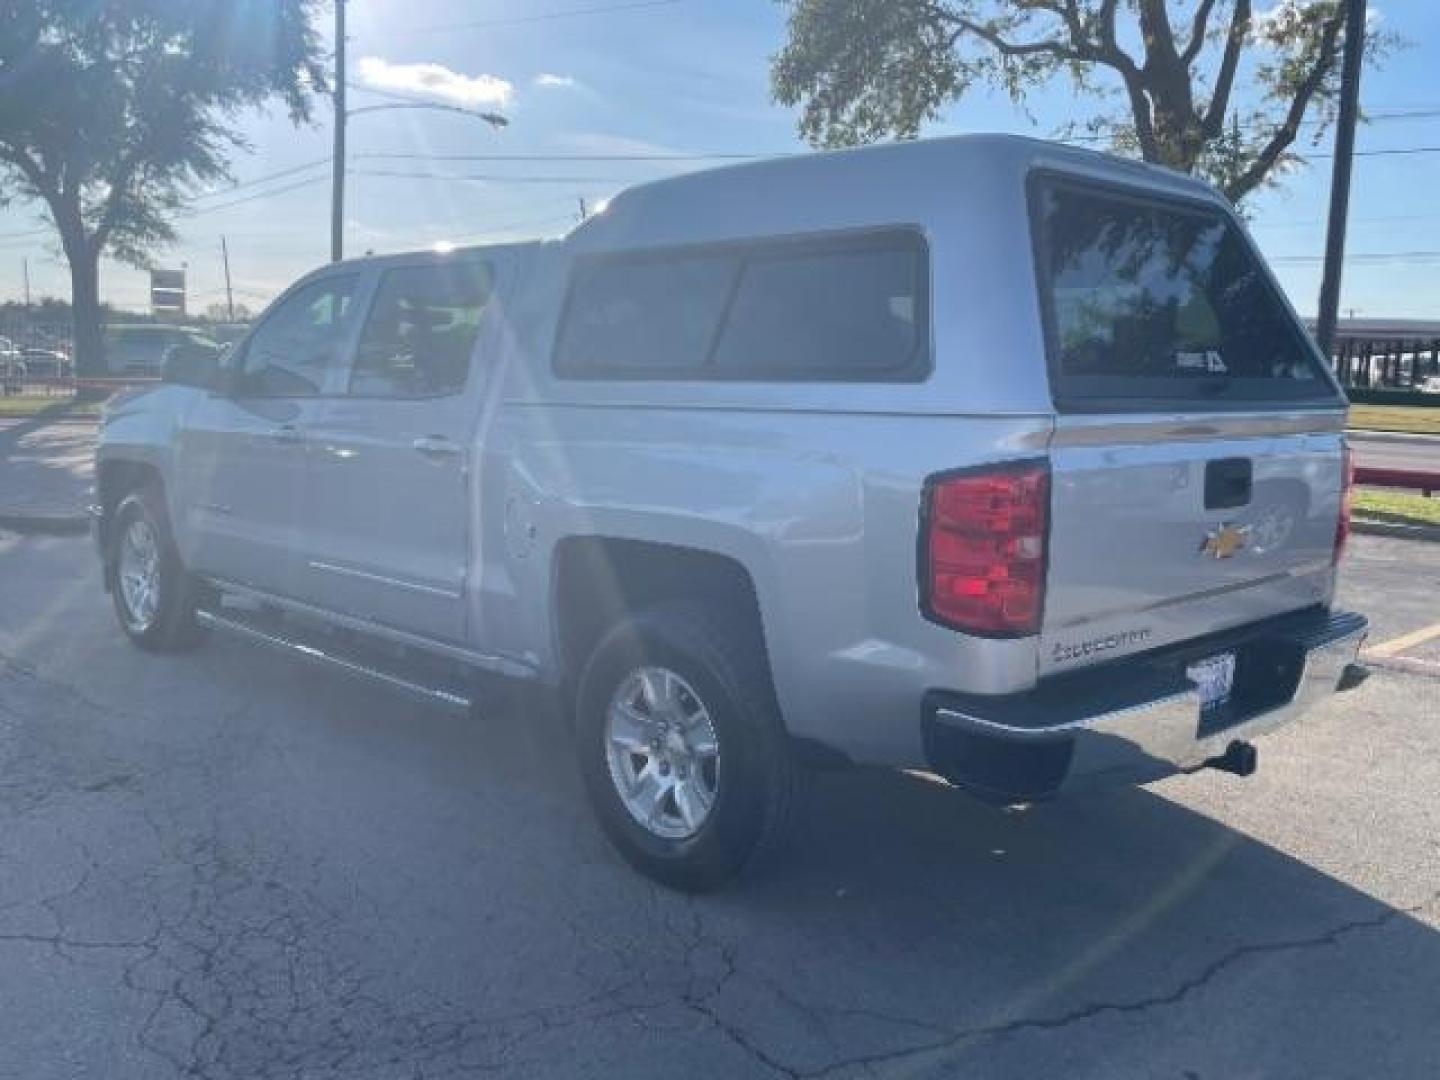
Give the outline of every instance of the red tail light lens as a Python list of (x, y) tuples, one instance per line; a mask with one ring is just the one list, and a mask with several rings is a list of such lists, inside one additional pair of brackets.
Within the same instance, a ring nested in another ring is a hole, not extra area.
[(1350, 534), (1355, 473), (1353, 454), (1348, 442), (1342, 442), (1341, 487), (1339, 516), (1336, 528), (1333, 557), (1333, 561), (1338, 564), (1342, 556)]
[(986, 636), (1023, 636), (1038, 633), (1043, 606), (1049, 497), (1049, 470), (1045, 464), (1027, 463), (933, 478), (928, 485), (922, 525), (922, 607), (928, 618), (954, 629)]

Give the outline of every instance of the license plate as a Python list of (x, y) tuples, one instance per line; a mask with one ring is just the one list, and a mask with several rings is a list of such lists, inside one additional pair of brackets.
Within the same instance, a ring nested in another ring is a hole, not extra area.
[(1235, 653), (1224, 653), (1190, 664), (1186, 670), (1187, 676), (1198, 686), (1202, 714), (1210, 714), (1227, 703), (1230, 697), (1233, 685), (1236, 663)]

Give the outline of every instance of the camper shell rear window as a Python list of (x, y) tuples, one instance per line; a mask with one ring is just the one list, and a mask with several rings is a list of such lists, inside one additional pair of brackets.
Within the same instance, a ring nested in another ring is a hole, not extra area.
[(1129, 189), (1039, 172), (1030, 181), (1030, 208), (1053, 395), (1061, 410), (1097, 411), (1154, 408), (1227, 408), (1269, 403), (1335, 406), (1342, 402), (1317, 350), (1286, 304), (1238, 224), (1219, 208), (1196, 201), (1137, 193)]

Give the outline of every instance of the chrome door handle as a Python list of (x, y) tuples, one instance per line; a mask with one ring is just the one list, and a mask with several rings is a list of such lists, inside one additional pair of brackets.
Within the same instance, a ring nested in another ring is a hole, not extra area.
[(451, 440), (441, 436), (424, 436), (413, 439), (412, 448), (423, 456), (433, 460), (438, 460), (456, 458), (460, 456), (461, 450), (460, 446)]

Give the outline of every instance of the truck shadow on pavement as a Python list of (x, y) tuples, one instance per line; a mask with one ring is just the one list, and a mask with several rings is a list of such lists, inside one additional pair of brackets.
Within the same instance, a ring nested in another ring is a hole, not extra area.
[[(473, 811), (465, 827), (493, 839), (478, 875), (495, 910), (528, 909), (527, 928), (511, 945), (562, 934), (574, 948), (558, 966), (656, 1038), (677, 1037), (672, 1010), (700, 1018), (758, 1070), (793, 1075), (967, 1075), (1032, 1077), (1065, 1061), (1065, 1076), (1174, 1075), (1230, 1076), (1431, 1075), (1440, 1053), (1440, 939), (1416, 914), (1436, 915), (1435, 897), (1416, 894), (1413, 908), (1397, 908), (1165, 796), (1166, 789), (1127, 789), (1009, 813), (985, 806), (931, 779), (874, 769), (814, 775), (788, 852), (764, 874), (722, 894), (691, 899), (654, 888), (623, 866), (594, 828), (574, 773), (563, 720), (543, 709), (512, 709), (475, 722), (418, 712), (399, 722), (331, 703), (323, 710), (353, 738), (359, 728), (384, 746), (387, 763), (410, 762), (430, 783), (465, 792)], [(440, 967), (468, 954), (477, 972), (495, 964), (496, 941), (468, 942), (462, 929), (479, 898), (460, 888), (439, 902), (453, 917), (437, 921), (424, 952)], [(1204, 773), (1233, 799), (1278, 799), (1263, 789), (1263, 772), (1252, 781)], [(417, 864), (465, 858), (433, 833)], [(1315, 829), (1344, 829), (1347, 824), (1326, 818)]]

